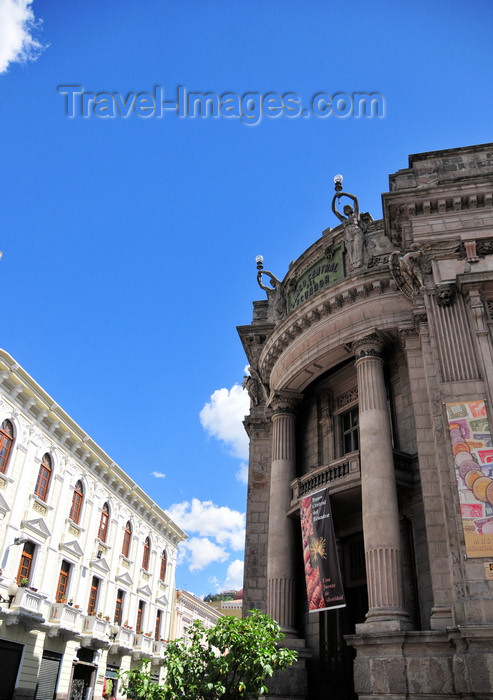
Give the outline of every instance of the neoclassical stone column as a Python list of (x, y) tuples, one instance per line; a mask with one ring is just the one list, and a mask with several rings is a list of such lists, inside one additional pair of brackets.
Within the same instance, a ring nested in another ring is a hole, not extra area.
[(296, 635), (294, 622), (295, 600), (295, 536), (294, 523), (286, 515), (291, 503), (291, 482), (295, 477), (295, 411), (301, 395), (293, 393), (276, 394), (270, 403), (274, 410), (272, 418), (272, 454), (270, 488), (267, 576), (267, 604), (268, 614), (280, 624), (286, 634)]
[(384, 378), (383, 342), (377, 331), (353, 343), (358, 379), (360, 447), (362, 498), (362, 511), (369, 605), (366, 622), (357, 629), (362, 632), (373, 622), (381, 630), (395, 630), (409, 627), (408, 615), (404, 609), (401, 564), (399, 515), (395, 479), (390, 419), (387, 406), (387, 396)]

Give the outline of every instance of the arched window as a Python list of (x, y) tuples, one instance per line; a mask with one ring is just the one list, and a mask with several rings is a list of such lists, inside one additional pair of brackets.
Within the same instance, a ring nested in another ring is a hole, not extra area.
[(34, 493), (37, 496), (42, 500), (45, 501), (47, 496), (48, 490), (52, 472), (52, 461), (50, 456), (47, 452), (43, 457), (39, 470)]
[(132, 526), (129, 520), (126, 524), (124, 533), (122, 549), (122, 553), (124, 557), (129, 558), (130, 554), (130, 550), (132, 534)]
[(0, 472), (5, 474), (7, 465), (13, 442), (13, 428), (12, 423), (8, 420), (4, 420), (0, 428)]
[(82, 506), (84, 497), (84, 492), (82, 483), (79, 479), (76, 484), (74, 489), (72, 503), (70, 512), (69, 517), (73, 522), (77, 524), (79, 523)]
[(144, 547), (142, 563), (142, 568), (146, 571), (148, 571), (149, 567), (150, 555), (150, 539), (151, 538), (147, 537), (144, 544)]
[(98, 537), (101, 541), (106, 542), (107, 534), (108, 530), (109, 516), (109, 506), (106, 502), (103, 506), (101, 514), (99, 529), (98, 533)]
[(163, 550), (162, 555), (161, 553), (160, 574), (160, 580), (164, 582), (165, 580), (166, 571), (167, 565), (167, 558), (166, 551)]

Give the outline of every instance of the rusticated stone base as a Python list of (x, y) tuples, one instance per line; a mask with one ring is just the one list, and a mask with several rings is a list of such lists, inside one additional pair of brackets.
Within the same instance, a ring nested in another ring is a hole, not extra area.
[(347, 642), (358, 650), (354, 664), (354, 681), (359, 700), (421, 700), (432, 698), (436, 700), (449, 700), (453, 698), (487, 700), (493, 698), (493, 625), (478, 627), (462, 628), (439, 632), (419, 632), (385, 633), (369, 636), (359, 634), (346, 637)]
[(269, 691), (268, 697), (277, 700), (306, 700), (307, 696), (307, 682), (306, 659), (310, 656), (310, 652), (306, 649), (304, 640), (291, 638), (293, 639), (285, 638), (283, 646), (298, 651), (298, 659), (292, 666), (287, 669), (278, 672), (271, 678), (266, 681)]

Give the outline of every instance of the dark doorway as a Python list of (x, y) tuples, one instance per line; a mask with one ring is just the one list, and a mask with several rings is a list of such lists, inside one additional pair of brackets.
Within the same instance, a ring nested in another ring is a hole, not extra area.
[(87, 700), (91, 697), (90, 693), (92, 684), (92, 675), (94, 672), (94, 668), (83, 664), (77, 664), (74, 668), (73, 676), (70, 695), (70, 700)]
[(356, 651), (345, 642), (345, 635), (354, 634), (356, 624), (364, 622), (368, 606), (363, 538), (362, 534), (340, 542), (340, 561), (345, 593), (346, 607), (313, 614), (319, 616), (319, 656), (316, 677), (317, 688), (310, 691), (309, 697), (326, 700), (358, 700), (354, 690), (353, 664)]
[(93, 663), (94, 653), (91, 649), (82, 648), (77, 651), (78, 660), (74, 665), (69, 700), (88, 700), (92, 698), (92, 694), (97, 666)]

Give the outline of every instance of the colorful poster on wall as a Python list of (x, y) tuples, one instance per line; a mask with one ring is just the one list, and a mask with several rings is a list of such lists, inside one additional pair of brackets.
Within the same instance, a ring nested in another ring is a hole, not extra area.
[(493, 443), (484, 400), (464, 402), (447, 403), (446, 408), (451, 441), (455, 464), (456, 474), (465, 539), (467, 557), (493, 557)]
[(334, 532), (328, 489), (325, 489), (300, 500), (300, 508), (303, 552), (309, 612), (317, 612), (346, 606)]

